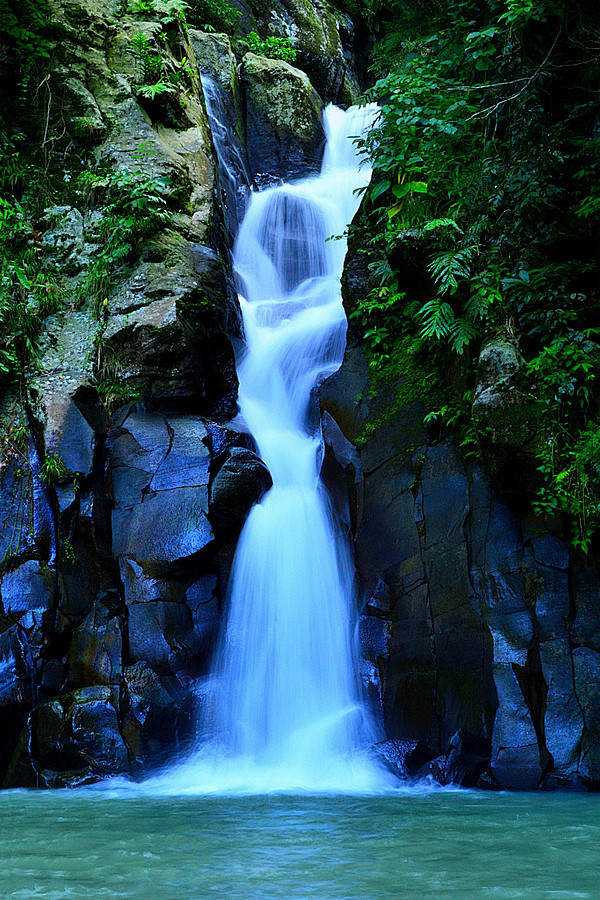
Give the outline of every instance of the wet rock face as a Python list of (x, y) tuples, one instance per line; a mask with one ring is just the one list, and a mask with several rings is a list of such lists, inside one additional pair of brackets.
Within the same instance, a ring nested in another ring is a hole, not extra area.
[[(0, 587), (0, 719), (6, 732), (0, 762), (6, 786), (61, 786), (88, 783), (120, 770), (139, 777), (193, 739), (195, 716), (194, 683), (208, 672), (215, 640), (220, 629), (227, 574), (223, 558), (231, 553), (246, 513), (271, 482), (260, 459), (243, 445), (248, 439), (236, 429), (181, 412), (159, 413), (130, 405), (113, 416), (107, 435), (96, 436), (92, 474), (82, 474), (76, 490), (68, 482), (44, 484), (39, 467), (7, 461), (0, 472), (5, 488), (2, 499), (13, 498), (4, 514), (13, 521), (15, 500), (22, 505), (20, 528), (5, 529)], [(43, 524), (37, 525), (34, 485), (45, 494), (54, 541), (46, 540)]]
[(222, 536), (237, 537), (241, 529), (248, 510), (255, 504), (272, 485), (271, 475), (262, 460), (253, 451), (240, 447), (233, 447), (225, 451), (223, 458), (217, 460), (218, 470), (212, 482), (210, 501), (210, 519), (216, 533)]

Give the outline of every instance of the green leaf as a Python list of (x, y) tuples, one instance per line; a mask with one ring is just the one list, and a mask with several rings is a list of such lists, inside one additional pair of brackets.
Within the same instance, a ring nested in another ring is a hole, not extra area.
[(401, 199), (406, 196), (407, 196), (410, 191), (410, 183), (406, 182), (402, 184), (397, 184), (392, 187), (392, 192), (397, 199)]
[(375, 185), (371, 190), (371, 199), (374, 201), (390, 189), (390, 181), (384, 181)]
[(451, 218), (445, 217), (447, 218), (440, 218), (428, 221), (423, 227), (423, 232), (428, 232), (445, 227), (451, 227), (462, 234), (463, 232), (459, 225)]

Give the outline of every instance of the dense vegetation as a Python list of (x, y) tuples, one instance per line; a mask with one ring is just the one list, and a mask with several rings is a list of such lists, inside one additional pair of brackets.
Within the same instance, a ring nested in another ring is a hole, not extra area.
[[(29, 358), (41, 320), (59, 304), (60, 284), (54, 273), (44, 271), (40, 261), (39, 234), (33, 226), (29, 212), (35, 208), (40, 212), (40, 201), (48, 200), (48, 181), (46, 174), (50, 142), (47, 134), (38, 142), (39, 156), (35, 166), (26, 147), (25, 122), (13, 123), (12, 107), (25, 106), (37, 111), (46, 92), (41, 75), (49, 55), (49, 44), (44, 35), (45, 24), (48, 18), (47, 0), (25, 0), (21, 3), (0, 0), (0, 50), (2, 54), (0, 89), (0, 332), (2, 339), (0, 350), (0, 388), (8, 381), (21, 376), (23, 360)], [(38, 88), (37, 95), (32, 97), (31, 85), (35, 82)]]
[[(140, 241), (152, 234), (179, 203), (178, 187), (165, 178), (148, 178), (144, 171), (145, 146), (137, 147), (138, 170), (98, 168), (93, 155), (96, 122), (71, 117), (54, 73), (61, 44), (60, 26), (53, 19), (49, 0), (0, 0), (0, 333), (4, 337), (0, 351), (0, 393), (8, 384), (24, 383), (27, 370), (35, 356), (36, 340), (45, 317), (65, 305), (92, 302), (100, 319), (115, 279), (135, 258)], [(194, 91), (197, 74), (181, 51), (189, 26), (237, 36), (240, 54), (250, 49), (262, 55), (294, 61), (296, 55), (289, 38), (240, 34), (240, 12), (227, 0), (123, 0), (119, 14), (135, 21), (155, 20), (160, 27), (152, 41), (142, 30), (132, 38), (129, 50), (137, 72), (132, 87), (139, 101), (153, 117), (177, 126), (185, 111), (187, 91)], [(72, 202), (78, 209), (102, 209), (101, 249), (90, 262), (83, 277), (75, 287), (49, 260), (39, 239), (50, 223), (42, 221), (48, 208)]]
[[(497, 337), (516, 345), (526, 360), (518, 384), (528, 420), (529, 440), (495, 464), (497, 476), (533, 492), (537, 511), (567, 517), (573, 542), (587, 552), (600, 522), (600, 426), (597, 422), (600, 320), (598, 314), (600, 188), (600, 15), (586, 0), (452, 0), (414, 5), (394, 0), (370, 5), (370, 15), (379, 33), (371, 98), (382, 103), (381, 123), (368, 144), (375, 161), (375, 177), (367, 199), (369, 256), (375, 287), (353, 313), (367, 342), (376, 379), (411, 375), (417, 366), (428, 372), (435, 433), (453, 429), (470, 452), (485, 450), (483, 426), (471, 415), (479, 349)], [(528, 473), (526, 481), (515, 482), (514, 473), (519, 468)]]
[[(566, 516), (574, 543), (588, 551), (600, 522), (600, 427), (597, 422), (600, 361), (598, 304), (600, 191), (600, 17), (592, 0), (342, 0), (338, 5), (367, 22), (377, 36), (370, 97), (381, 103), (382, 115), (369, 147), (376, 166), (360, 243), (367, 246), (373, 289), (351, 313), (366, 340), (375, 380), (400, 380), (400, 399), (428, 392), (434, 437), (454, 431), (466, 452), (479, 454), (506, 486), (530, 492), (539, 512)], [(142, 157), (139, 172), (89, 170), (90, 136), (85, 130), (61, 146), (60, 129), (48, 128), (51, 93), (47, 76), (50, 41), (48, 0), (0, 0), (1, 90), (0, 131), (0, 386), (23, 378), (43, 317), (65, 303), (92, 298), (99, 313), (114, 276), (135, 252), (136, 244), (162, 222), (173, 186), (144, 177)], [(168, 41), (190, 25), (237, 34), (239, 14), (226, 0), (168, 0), (157, 7), (154, 0), (124, 1), (122, 14), (161, 19), (163, 45), (154, 46), (142, 32), (131, 43), (141, 73), (135, 89), (140, 101), (177, 108), (182, 84), (194, 78), (186, 59), (167, 54)], [(509, 385), (527, 420), (528, 439), (496, 456), (487, 453), (485, 422), (471, 413), (480, 351), (494, 337), (513, 344), (525, 360), (517, 382)], [(40, 243), (40, 216), (52, 203), (63, 202), (66, 189), (104, 208), (103, 247), (72, 298), (62, 274), (46, 262)], [(295, 52), (288, 40), (251, 34), (240, 40), (247, 49), (293, 61)], [(66, 187), (59, 164), (68, 151), (72, 182)]]

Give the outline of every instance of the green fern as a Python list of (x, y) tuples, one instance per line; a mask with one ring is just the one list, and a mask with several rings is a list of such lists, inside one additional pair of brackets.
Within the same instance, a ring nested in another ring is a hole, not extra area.
[(469, 278), (471, 273), (471, 263), (473, 255), (473, 250), (469, 248), (455, 251), (444, 251), (433, 258), (428, 267), (430, 273), (442, 292), (452, 294), (457, 290), (459, 281)]
[(421, 320), (420, 336), (426, 338), (434, 338), (438, 340), (449, 338), (453, 332), (456, 323), (454, 311), (451, 306), (440, 297), (436, 297), (423, 305), (418, 315)]
[(166, 94), (174, 94), (176, 91), (175, 86), (161, 80), (153, 84), (140, 85), (137, 89), (137, 93), (141, 96), (148, 99), (153, 100), (158, 96)]

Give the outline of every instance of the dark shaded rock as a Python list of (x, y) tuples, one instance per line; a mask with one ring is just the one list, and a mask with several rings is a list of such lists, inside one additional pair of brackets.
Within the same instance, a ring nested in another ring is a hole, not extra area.
[(365, 607), (365, 611), (370, 615), (376, 615), (384, 618), (388, 618), (390, 613), (390, 608), (389, 589), (383, 579), (379, 578), (372, 589), (368, 593)]
[(38, 705), (29, 717), (5, 781), (5, 787), (15, 787), (24, 784), (31, 786), (74, 786), (99, 780), (106, 775), (129, 771), (129, 759), (127, 750), (119, 731), (117, 714), (118, 702), (118, 690), (96, 686), (82, 689)]
[(132, 507), (117, 509), (113, 515), (113, 545), (116, 556), (130, 556), (138, 559), (152, 560), (158, 564), (167, 565), (197, 553), (214, 538), (206, 513), (206, 488), (184, 488), (176, 491), (149, 495), (143, 502)]
[(537, 421), (539, 412), (535, 397), (525, 389), (524, 382), (525, 361), (513, 343), (498, 337), (483, 348), (479, 357), (478, 380), (473, 399), (472, 412), (482, 447), (489, 458), (490, 463), (497, 467), (505, 464), (514, 451), (519, 451), (534, 440), (539, 427)]
[(523, 568), (523, 542), (520, 528), (506, 505), (491, 496), (487, 483), (478, 474), (471, 485), (472, 576), (476, 590), (480, 593), (487, 625), (492, 638), (493, 676), (498, 706), (493, 727), (491, 773), (504, 787), (535, 789), (544, 771), (538, 742), (539, 718), (531, 709), (520, 685), (530, 683), (532, 697), (537, 696), (539, 680), (533, 674), (529, 651), (534, 636), (534, 625), (528, 600)]
[(383, 660), (387, 660), (389, 656), (390, 627), (388, 622), (384, 619), (379, 617), (368, 615), (361, 615), (359, 621), (359, 637), (362, 654), (366, 659), (377, 663)]
[[(124, 558), (119, 560), (119, 567), (123, 585), (124, 598), (127, 604), (161, 601), (176, 603), (184, 601), (184, 584), (176, 579), (162, 576), (165, 563), (155, 565), (153, 560), (139, 562), (132, 558)], [(159, 575), (155, 575), (158, 568)]]
[(129, 610), (129, 655), (132, 662), (145, 662), (160, 675), (171, 675), (185, 668), (193, 657), (196, 649), (194, 626), (189, 608), (184, 604), (159, 601), (132, 604)]
[[(417, 741), (386, 740), (373, 745), (371, 752), (374, 758), (401, 781), (406, 781), (412, 772), (421, 767), (425, 760), (419, 759), (424, 752), (425, 759), (429, 759), (431, 755), (421, 743)], [(417, 765), (415, 760), (419, 760)]]
[(25, 709), (30, 708), (35, 699), (35, 661), (26, 633), (21, 627), (14, 625), (0, 631), (0, 709), (4, 710), (13, 707)]
[(402, 782), (418, 775), (433, 758), (433, 753), (427, 745), (420, 741), (412, 740), (387, 740), (374, 744), (371, 750), (374, 757)]
[(546, 534), (532, 540), (531, 544), (533, 551), (535, 560), (539, 565), (564, 571), (568, 570), (569, 566), (569, 549), (565, 542), (552, 535)]
[(110, 613), (103, 604), (96, 601), (89, 615), (74, 632), (69, 653), (69, 680), (71, 685), (78, 688), (96, 685), (113, 685), (119, 683), (122, 673), (122, 639), (121, 624), (118, 618)]
[(247, 143), (248, 158), (252, 175), (289, 180), (306, 176), (319, 171), (324, 141), (324, 135), (320, 117), (321, 101), (304, 73), (281, 60), (268, 59), (249, 53), (244, 57), (241, 73), (242, 88), (246, 111)]
[(600, 577), (589, 559), (578, 555), (573, 561), (570, 571), (572, 586), (572, 592), (575, 616), (571, 631), (572, 639), (576, 645), (586, 645), (600, 653), (600, 617), (598, 613), (600, 606)]
[(4, 566), (11, 564), (16, 565), (34, 555), (36, 547), (34, 537), (34, 514), (32, 492), (32, 476), (27, 460), (8, 459), (0, 467), (0, 562)]
[(600, 785), (600, 653), (590, 648), (578, 647), (573, 650), (574, 676), (575, 680), (575, 694), (585, 720), (585, 727), (581, 743), (578, 774), (586, 786), (597, 790)]
[(201, 578), (186, 589), (186, 603), (191, 612), (194, 631), (194, 658), (195, 670), (200, 674), (205, 674), (208, 670), (208, 666), (221, 623), (221, 605), (219, 599), (218, 581), (216, 575), (210, 574)]
[(66, 706), (63, 730), (61, 736), (61, 750), (60, 759), (64, 761), (72, 754), (79, 758), (84, 766), (89, 767), (94, 774), (111, 774), (128, 770), (128, 755), (119, 731), (117, 715), (118, 703), (118, 693), (111, 688), (94, 686), (75, 691), (70, 696), (70, 703)]
[(373, 413), (371, 399), (369, 395), (370, 384), (368, 363), (361, 349), (351, 345), (346, 348), (343, 364), (340, 369), (319, 386), (319, 399), (321, 408), (329, 414), (347, 439), (355, 444)]
[(91, 472), (93, 458), (94, 432), (71, 397), (66, 397), (62, 392), (55, 394), (47, 393), (45, 398), (47, 419), (45, 439), (46, 453), (50, 456), (61, 458), (69, 472), (87, 475)]
[(110, 484), (115, 503), (112, 519), (114, 554), (139, 560), (152, 560), (156, 567), (167, 567), (178, 560), (194, 555), (212, 541), (213, 535), (207, 516), (209, 452), (203, 441), (207, 431), (197, 417), (133, 414), (127, 416), (111, 438), (109, 446)]
[(425, 777), (430, 774), (441, 785), (455, 784), (470, 788), (478, 786), (480, 778), (484, 775), (490, 760), (490, 741), (472, 734), (462, 729), (450, 739), (448, 753), (427, 763), (418, 770), (418, 777)]
[(232, 447), (224, 452), (221, 464), (211, 484), (210, 493), (210, 508), (209, 517), (216, 534), (221, 537), (234, 536), (238, 534), (249, 511), (272, 485), (272, 480), (269, 472), (262, 460), (251, 450), (240, 447)]
[(30, 560), (17, 569), (5, 573), (2, 577), (0, 583), (0, 597), (5, 615), (13, 621), (18, 621), (21, 627), (28, 631), (41, 628), (43, 616), (52, 608), (56, 589), (56, 574), (47, 565), (36, 560)]
[(335, 421), (326, 411), (322, 414), (322, 428), (325, 450), (321, 472), (321, 477), (331, 500), (334, 514), (341, 530), (349, 534), (356, 533), (359, 516), (362, 512), (362, 465), (359, 454), (354, 446), (348, 441)]
[(223, 424), (209, 421), (205, 423), (208, 434), (205, 440), (211, 452), (211, 460), (218, 466), (222, 452), (232, 446), (244, 447), (247, 449), (251, 449), (255, 446), (253, 438), (249, 434), (245, 425), (239, 418)]
[(59, 545), (59, 569), (60, 593), (59, 608), (61, 613), (70, 623), (79, 624), (81, 618), (87, 615), (94, 599), (102, 588), (105, 577), (102, 563), (104, 546), (108, 541), (108, 537), (94, 513), (94, 508), (97, 502), (95, 494), (80, 491), (75, 494), (73, 502), (61, 516), (61, 529), (62, 535)]
[(124, 673), (125, 691), (121, 710), (122, 716), (121, 732), (134, 760), (134, 771), (138, 774), (162, 764), (172, 757), (174, 747), (183, 748), (191, 738), (193, 721), (191, 699), (175, 678), (159, 677), (146, 662), (138, 662), (126, 668)]

